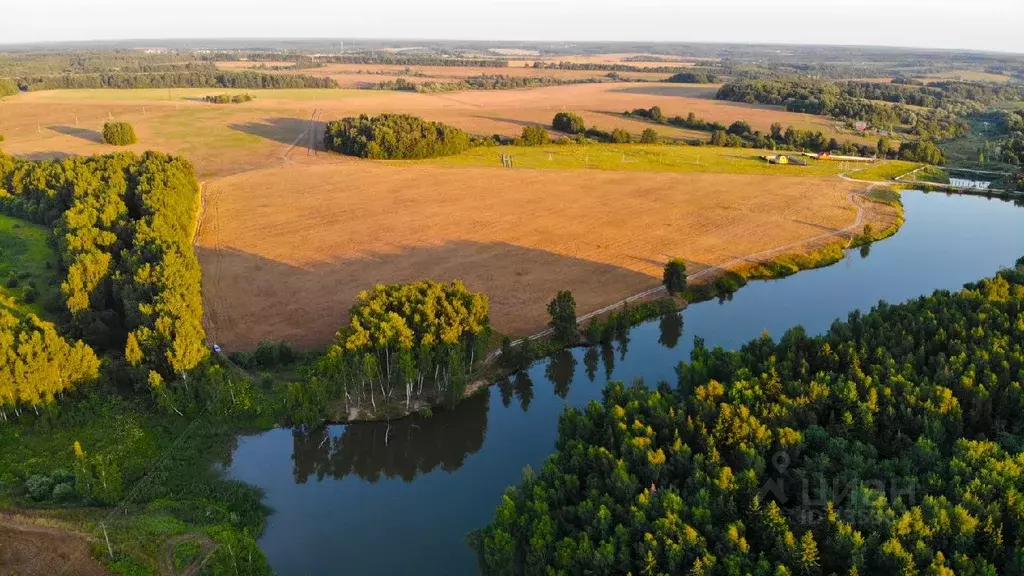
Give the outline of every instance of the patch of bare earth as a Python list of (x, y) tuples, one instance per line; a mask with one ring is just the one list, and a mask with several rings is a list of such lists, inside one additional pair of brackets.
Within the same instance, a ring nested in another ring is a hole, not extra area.
[(63, 576), (100, 576), (108, 574), (105, 568), (92, 557), (90, 544), (83, 536), (55, 527), (36, 524), (26, 520), (21, 520), (3, 514), (0, 518), (0, 574), (24, 576), (51, 576), (59, 574)]

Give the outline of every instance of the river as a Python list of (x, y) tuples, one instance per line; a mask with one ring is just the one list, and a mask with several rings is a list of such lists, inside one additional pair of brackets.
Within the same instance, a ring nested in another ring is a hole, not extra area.
[(316, 574), (388, 575), (397, 574), (438, 575), (475, 574), (476, 558), (465, 542), (465, 534), (488, 523), (506, 487), (517, 483), (525, 466), (539, 468), (554, 448), (559, 416), (567, 406), (579, 407), (598, 398), (607, 379), (629, 381), (639, 377), (652, 386), (663, 379), (675, 385), (675, 366), (688, 358), (696, 335), (710, 346), (737, 347), (766, 331), (776, 338), (798, 323), (814, 335), (826, 331), (833, 321), (856, 309), (867, 311), (880, 300), (896, 303), (987, 277), (1024, 255), (1024, 211), (1007, 202), (979, 197), (904, 192), (907, 222), (896, 236), (870, 247), (870, 251), (851, 250), (840, 263), (780, 280), (750, 283), (726, 302), (712, 301), (690, 306), (683, 313), (649, 321), (630, 330), (628, 337), (605, 349), (567, 351), (535, 364), (526, 372), (429, 419), (414, 416), (397, 422), (341, 425), (304, 435), (283, 428), (241, 438), (227, 470), (230, 476), (260, 487), (274, 512), (260, 541), (273, 569), (281, 576)]

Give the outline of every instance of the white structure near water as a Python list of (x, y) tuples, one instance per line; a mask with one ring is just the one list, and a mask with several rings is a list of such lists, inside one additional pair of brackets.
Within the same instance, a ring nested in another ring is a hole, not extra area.
[(979, 181), (957, 178), (950, 178), (950, 185), (960, 188), (966, 188), (980, 190), (987, 190), (991, 186), (991, 182), (985, 181)]

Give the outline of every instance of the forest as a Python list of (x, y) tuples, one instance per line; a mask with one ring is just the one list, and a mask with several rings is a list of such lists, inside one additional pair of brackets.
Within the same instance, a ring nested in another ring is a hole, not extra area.
[(1020, 507), (1024, 435), (1024, 257), (1015, 266), (955, 293), (942, 291), (897, 306), (882, 303), (866, 314), (855, 311), (820, 336), (810, 338), (802, 328), (792, 328), (777, 342), (765, 335), (734, 351), (706, 348), (698, 337), (690, 361), (679, 364), (677, 385), (610, 384), (601, 400), (581, 409), (567, 409), (560, 419), (556, 452), (538, 472), (526, 469), (520, 485), (506, 491), (490, 525), (470, 536), (483, 574), (823, 574), (1024, 574), (1024, 519)]
[(325, 148), (343, 154), (372, 159), (419, 159), (458, 154), (468, 149), (476, 143), (470, 135), (460, 129), (437, 122), (429, 122), (413, 116), (402, 114), (382, 114), (372, 117), (364, 115), (328, 122), (325, 131)]
[[(53, 228), (62, 279), (60, 290), (65, 310), (62, 332), (118, 359), (122, 376), (165, 397), (168, 386), (188, 386), (187, 375), (208, 355), (203, 328), (199, 265), (191, 246), (199, 204), (199, 190), (192, 166), (183, 159), (149, 151), (141, 156), (129, 153), (41, 162), (24, 161), (0, 155), (0, 212)], [(34, 399), (33, 407), (51, 402), (53, 395), (23, 396)], [(57, 349), (63, 346), (52, 338), (43, 338)]]

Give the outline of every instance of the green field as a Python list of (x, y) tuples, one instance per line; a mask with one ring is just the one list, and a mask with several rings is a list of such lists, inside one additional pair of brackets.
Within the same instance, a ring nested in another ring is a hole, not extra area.
[(841, 162), (821, 161), (808, 158), (806, 166), (786, 165), (769, 165), (759, 156), (778, 153), (764, 150), (702, 146), (624, 144), (620, 145), (564, 145), (557, 144), (541, 147), (521, 147), (511, 146), (474, 148), (460, 155), (421, 161), (434, 164), (460, 166), (501, 167), (499, 155), (506, 154), (512, 155), (514, 168), (567, 170), (586, 169), (617, 171), (692, 173), (719, 173), (819, 177), (836, 176), (850, 167)]
[(850, 178), (868, 181), (886, 181), (893, 180), (897, 177), (908, 173), (921, 166), (920, 164), (905, 161), (895, 160), (891, 160), (884, 163), (879, 163), (868, 168), (847, 173)]
[(43, 318), (49, 316), (48, 311), (59, 307), (59, 282), (57, 272), (57, 256), (48, 241), (52, 233), (46, 228), (5, 216), (0, 215), (0, 305), (19, 314), (32, 313)]

